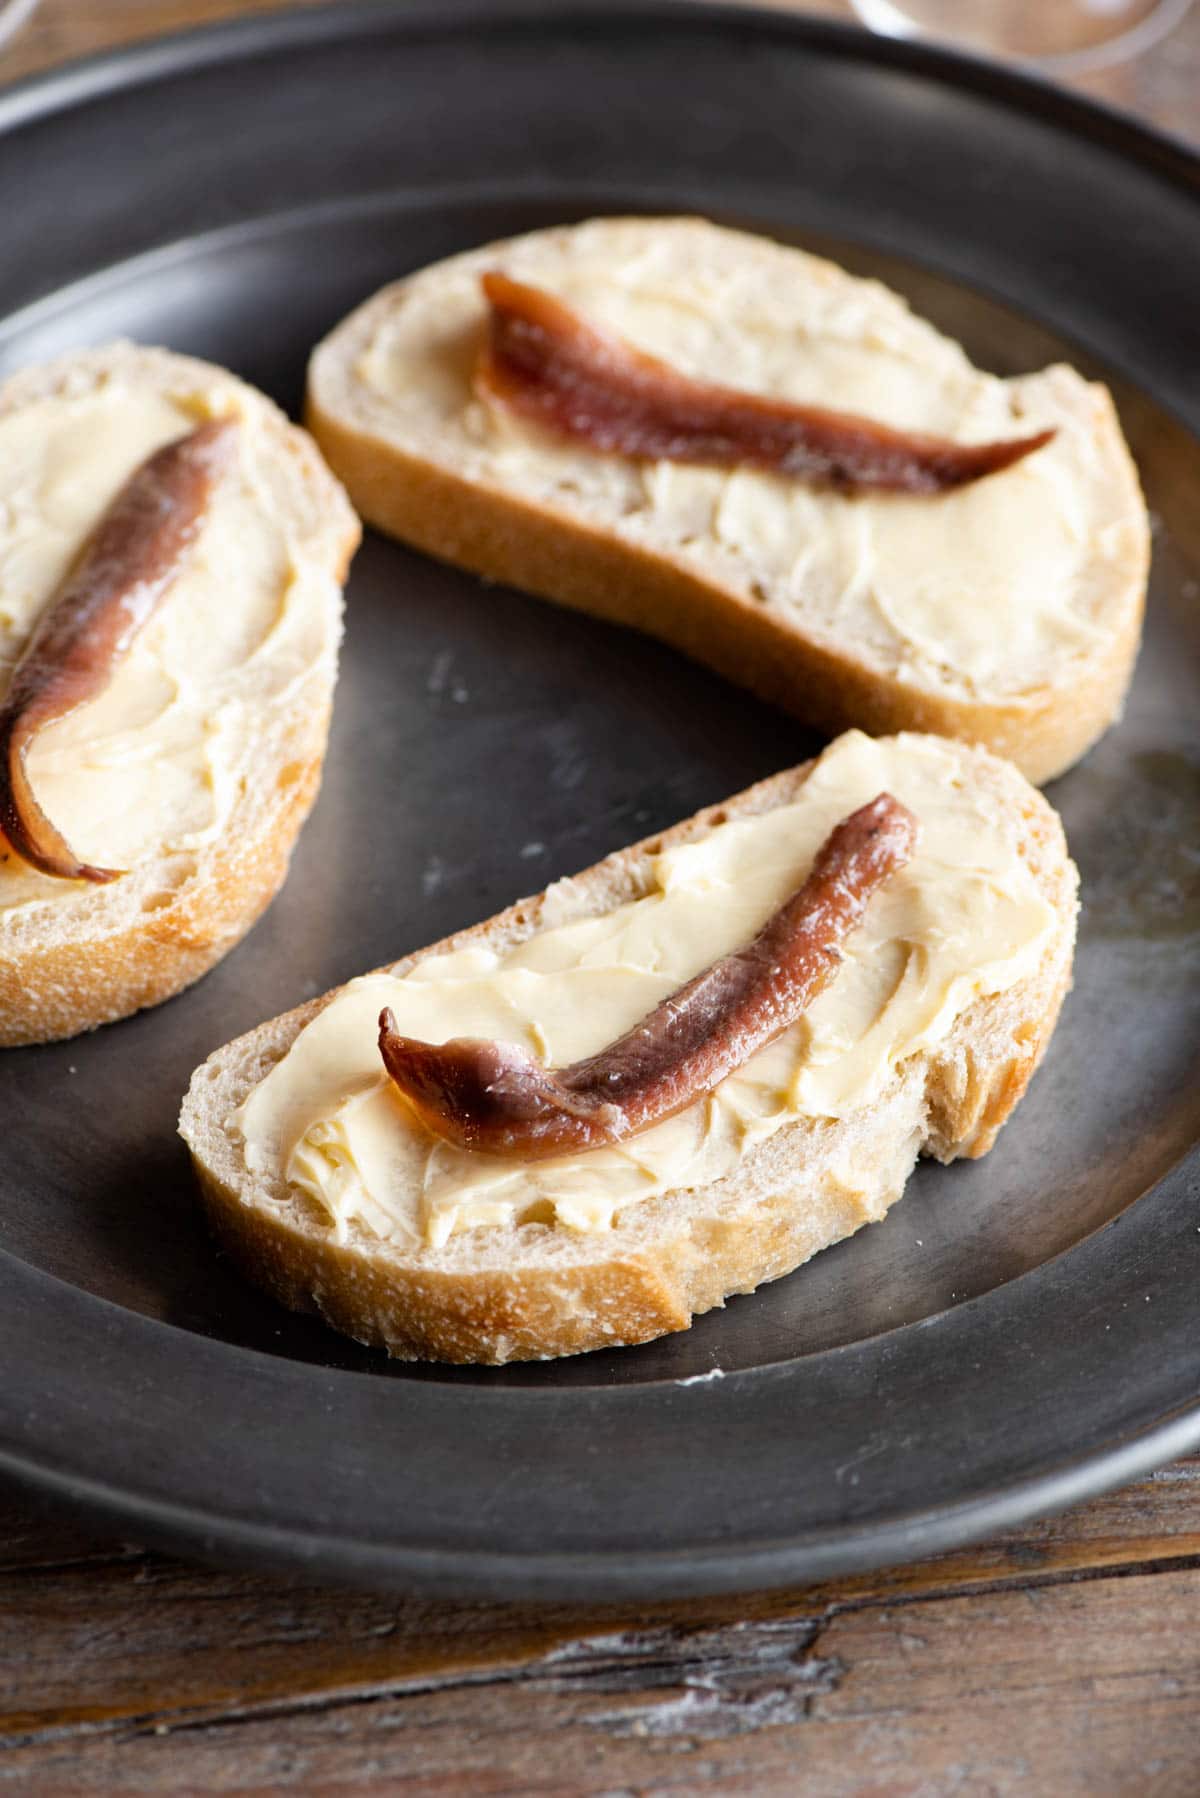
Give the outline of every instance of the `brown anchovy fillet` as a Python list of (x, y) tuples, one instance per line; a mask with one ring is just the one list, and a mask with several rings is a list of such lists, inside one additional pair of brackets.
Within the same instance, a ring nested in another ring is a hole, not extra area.
[(97, 696), (182, 569), (199, 534), (215, 482), (232, 460), (235, 423), (225, 420), (208, 422), (151, 455), (126, 482), (84, 545), (71, 570), (41, 616), (13, 676), (0, 712), (0, 831), (20, 857), (48, 876), (101, 883), (118, 877), (119, 871), (83, 864), (43, 811), (32, 791), (25, 763), (30, 745), (39, 730)]
[(500, 1155), (533, 1158), (611, 1144), (676, 1113), (717, 1084), (795, 1021), (832, 978), (841, 961), (839, 945), (860, 923), (874, 892), (912, 857), (919, 829), (914, 814), (885, 792), (838, 824), (822, 847), (807, 880), (749, 944), (714, 964), (675, 992), (632, 1030), (598, 1054), (559, 1070), (548, 1070), (516, 1045), (461, 1037), (437, 1046), (399, 1035), (394, 1014), (386, 1007), (379, 1019), (381, 1055), (391, 1079), (431, 1131), (460, 1147)]
[(1019, 439), (967, 445), (934, 436), (898, 430), (852, 414), (776, 400), (690, 378), (616, 336), (597, 329), (548, 292), (491, 271), (481, 279), (490, 308), (490, 329), (477, 376), (482, 387), (520, 415), (562, 436), (586, 442), (593, 450), (636, 458), (724, 466), (754, 466), (848, 491), (875, 490), (930, 494), (958, 487), (1008, 467), (1053, 439), (1053, 428)]

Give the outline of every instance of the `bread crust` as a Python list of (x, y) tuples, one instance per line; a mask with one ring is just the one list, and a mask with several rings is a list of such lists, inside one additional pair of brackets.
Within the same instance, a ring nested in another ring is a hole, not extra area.
[[(549, 1357), (646, 1340), (688, 1327), (692, 1317), (794, 1269), (821, 1249), (883, 1215), (900, 1193), (920, 1151), (945, 1160), (986, 1153), (1043, 1056), (1071, 979), (1077, 881), (1055, 812), (1009, 766), (965, 745), (959, 751), (971, 776), (994, 784), (1013, 817), (1023, 853), (1060, 923), (1038, 969), (1006, 994), (976, 1001), (957, 1021), (946, 1043), (903, 1064), (877, 1103), (842, 1120), (798, 1120), (747, 1152), (735, 1172), (707, 1189), (665, 1195), (626, 1207), (611, 1232), (580, 1237), (542, 1225), (467, 1231), (439, 1250), (411, 1250), (355, 1232), (341, 1242), (313, 1207), (278, 1181), (269, 1187), (251, 1177), (224, 1120), (334, 995), (328, 993), (227, 1046), (197, 1070), (184, 1103), (179, 1127), (191, 1150), (208, 1219), (218, 1243), (244, 1273), (291, 1309), (316, 1312), (339, 1331), (400, 1358), (492, 1363)], [(608, 910), (645, 889), (651, 856), (726, 819), (784, 805), (804, 783), (812, 763), (780, 775), (598, 864), (573, 880), (582, 914)], [(499, 949), (538, 931), (544, 895), (538, 895), (381, 971), (402, 974), (423, 958), (482, 940)], [(849, 1156), (870, 1178), (850, 1186), (834, 1172)]]
[[(1051, 685), (1008, 700), (962, 699), (883, 672), (856, 655), (852, 643), (836, 648), (807, 635), (797, 622), (701, 574), (693, 563), (632, 542), (559, 506), (523, 496), (409, 449), (356, 411), (350, 361), (376, 321), (402, 296), (407, 283), (399, 282), (369, 300), (317, 348), (310, 369), (305, 421), (366, 522), (440, 559), (559, 604), (647, 632), (830, 735), (855, 725), (876, 736), (902, 730), (927, 731), (982, 745), (1012, 760), (1035, 784), (1046, 782), (1076, 762), (1120, 714), (1140, 641), (1149, 555), (1148, 532), (1142, 532), (1110, 576), (1120, 589), (1119, 624), (1067, 688)], [(1096, 445), (1141, 504), (1137, 478), (1108, 391), (1094, 386)]]
[[(80, 907), (46, 907), (44, 919), (0, 917), (0, 1047), (64, 1039), (168, 999), (202, 976), (248, 932), (282, 885), (298, 833), (317, 796), (329, 726), (335, 666), (326, 671), (313, 676), (264, 728), (261, 757), (217, 840), (190, 852), (164, 855), (82, 898)], [(116, 369), (166, 393), (216, 379), (228, 386), (235, 377), (192, 358), (120, 344), (18, 374), (0, 390), (0, 415), (45, 396), (103, 381)], [(314, 546), (340, 588), (362, 531), (343, 492), (309, 438), (260, 394), (254, 397), (280, 456), (289, 458), (315, 512)], [(332, 608), (327, 624), (331, 646), (340, 634), (340, 607)]]
[(152, 906), (132, 925), (104, 935), (38, 943), (0, 956), (0, 1047), (64, 1039), (169, 999), (205, 974), (250, 930), (284, 882), (294, 844), (319, 788), (329, 707), (311, 732), (317, 740), (289, 774), (285, 797), (275, 808), (268, 831), (250, 842), (238, 832), (236, 811), (220, 843), (201, 857), (178, 891)]

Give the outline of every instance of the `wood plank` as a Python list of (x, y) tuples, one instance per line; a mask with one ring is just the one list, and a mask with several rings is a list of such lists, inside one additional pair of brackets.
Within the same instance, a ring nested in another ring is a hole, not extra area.
[(11, 80), (46, 69), (69, 59), (98, 52), (126, 43), (217, 22), (231, 17), (281, 9), (288, 5), (312, 5), (319, 0), (100, 0), (41, 0), (31, 20), (0, 54), (0, 81)]
[(858, 1610), (998, 1588), (1022, 1589), (1115, 1570), (1187, 1568), (1200, 1563), (1200, 1458), (1056, 1518), (1027, 1526), (980, 1546), (898, 1569), (780, 1593), (646, 1606), (469, 1605), (315, 1590), (278, 1577), (209, 1571), (79, 1534), (63, 1538), (61, 1527), (19, 1505), (0, 1515), (0, 1541), (17, 1548), (0, 1571), (0, 1742), (29, 1733), (114, 1727), (148, 1715), (197, 1721), (240, 1708), (317, 1703), (476, 1678), (508, 1677), (554, 1654), (573, 1654), (578, 1640), (625, 1635), (695, 1639), (726, 1628), (804, 1633)]
[(154, 1793), (170, 1791), (424, 1793), (819, 1793), (825, 1798), (956, 1793), (982, 1798), (1020, 1792), (1182, 1798), (1196, 1791), (1200, 1640), (1193, 1623), (1200, 1598), (1200, 1569), (1005, 1590), (979, 1598), (939, 1596), (851, 1609), (822, 1620), (778, 1619), (697, 1630), (632, 1626), (548, 1651), (518, 1670), (396, 1686), (356, 1702), (233, 1705), (220, 1720), (131, 1719), (121, 1730), (50, 1731), (10, 1743), (0, 1755), (0, 1782), (31, 1793)]

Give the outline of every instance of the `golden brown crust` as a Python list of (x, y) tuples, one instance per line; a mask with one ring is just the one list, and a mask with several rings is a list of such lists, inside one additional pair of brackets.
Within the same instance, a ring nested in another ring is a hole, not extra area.
[[(223, 1120), (333, 995), (326, 994), (218, 1052), (194, 1076), (181, 1118), (214, 1234), (241, 1270), (292, 1309), (315, 1311), (342, 1332), (401, 1358), (500, 1363), (640, 1342), (687, 1327), (692, 1317), (796, 1268), (820, 1250), (882, 1215), (899, 1194), (920, 1150), (946, 1160), (985, 1153), (1045, 1052), (1071, 977), (1076, 881), (1057, 817), (1039, 796), (987, 754), (963, 748), (963, 760), (982, 778), (991, 778), (1019, 816), (1022, 852), (1061, 923), (1039, 970), (1005, 996), (976, 1001), (936, 1053), (906, 1062), (877, 1104), (842, 1121), (800, 1120), (748, 1154), (736, 1174), (696, 1193), (671, 1194), (627, 1208), (610, 1234), (573, 1239), (559, 1229), (508, 1233), (503, 1254), (472, 1249), (471, 1237), (498, 1239), (494, 1231), (472, 1232), (438, 1252), (401, 1248), (359, 1235), (343, 1241), (283, 1188), (269, 1196), (256, 1188), (223, 1126)], [(602, 862), (574, 879), (583, 912), (605, 910), (642, 891), (649, 860), (661, 847), (699, 835), (727, 816), (750, 815), (787, 802), (807, 777), (810, 765), (786, 772)], [(481, 937), (497, 947), (522, 941), (540, 928), (541, 894), (392, 966), (392, 973)], [(837, 1172), (849, 1161), (864, 1177), (849, 1185)]]
[(284, 882), (295, 841), (319, 791), (328, 711), (308, 758), (288, 764), (268, 835), (249, 838), (231, 829), (203, 858), (181, 888), (129, 926), (101, 937), (59, 939), (0, 956), (0, 1048), (64, 1039), (169, 999), (205, 974), (251, 929)]
[(639, 1343), (690, 1326), (692, 1311), (664, 1267), (638, 1255), (549, 1278), (545, 1268), (480, 1269), (472, 1276), (379, 1260), (355, 1245), (328, 1241), (248, 1206), (193, 1156), (210, 1226), (219, 1245), (247, 1276), (290, 1309), (318, 1314), (336, 1330), (368, 1345), (384, 1347), (396, 1358), (493, 1363), (577, 1353), (608, 1345)]
[(310, 388), (306, 424), (366, 522), (447, 562), (570, 608), (648, 632), (831, 736), (853, 725), (879, 736), (902, 730), (925, 731), (979, 744), (1013, 760), (1030, 781), (1045, 783), (1080, 759), (1119, 714), (1140, 644), (1146, 565), (1130, 573), (1139, 598), (1068, 698), (1054, 688), (1007, 703), (958, 700), (884, 677), (855, 658), (852, 644), (839, 653), (809, 638), (784, 618), (644, 548), (543, 505), (489, 488), (349, 426), (318, 403)]

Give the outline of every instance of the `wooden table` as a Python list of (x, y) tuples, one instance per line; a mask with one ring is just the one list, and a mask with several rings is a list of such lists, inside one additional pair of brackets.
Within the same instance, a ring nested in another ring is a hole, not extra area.
[[(586, 1793), (616, 1798), (635, 1793), (929, 1795), (1074, 1794), (1196, 1798), (1200, 1781), (1200, 1457), (1055, 1519), (911, 1568), (779, 1594), (641, 1608), (451, 1605), (310, 1590), (276, 1577), (206, 1571), (63, 1525), (20, 1497), (0, 1498), (0, 1787), (23, 1793), (133, 1792)], [(279, 3), (275, 0), (45, 0), (38, 18), (0, 58), (0, 81), (112, 43)], [(1137, 64), (1089, 80), (1089, 90), (1191, 137), (1200, 136), (1200, 8), (1176, 34)]]

